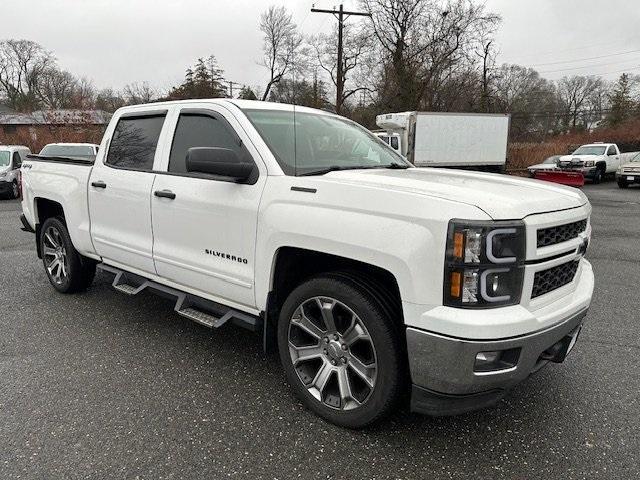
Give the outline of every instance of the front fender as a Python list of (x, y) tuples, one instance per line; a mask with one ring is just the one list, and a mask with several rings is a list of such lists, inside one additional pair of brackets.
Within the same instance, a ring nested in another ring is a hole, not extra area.
[[(278, 250), (283, 247), (293, 247), (325, 253), (373, 265), (389, 272), (396, 278), (403, 302), (439, 305), (442, 300), (443, 267), (447, 227), (450, 218), (467, 218), (488, 219), (488, 216), (475, 207), (446, 200), (409, 193), (325, 182), (289, 177), (270, 177), (264, 192), (259, 214), (256, 254), (256, 303), (259, 309), (264, 310)], [(290, 187), (294, 184), (316, 192), (292, 191)]]

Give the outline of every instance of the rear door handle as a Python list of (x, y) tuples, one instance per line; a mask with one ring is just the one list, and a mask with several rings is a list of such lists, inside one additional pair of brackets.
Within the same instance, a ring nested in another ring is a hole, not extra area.
[(96, 182), (92, 182), (91, 185), (92, 187), (105, 189), (107, 186), (107, 184), (105, 182), (101, 181), (94, 181)]
[(160, 190), (153, 192), (156, 197), (172, 199), (172, 200), (176, 198), (176, 194), (169, 190)]

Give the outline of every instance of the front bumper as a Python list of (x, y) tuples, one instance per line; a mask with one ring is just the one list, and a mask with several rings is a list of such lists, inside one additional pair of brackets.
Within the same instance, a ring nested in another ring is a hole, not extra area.
[(619, 181), (623, 181), (628, 184), (640, 183), (640, 172), (630, 172), (626, 173), (625, 172), (621, 173), (616, 173), (616, 180)]
[[(582, 266), (573, 283), (529, 303), (527, 308), (518, 306), (473, 311), (442, 307), (427, 311), (408, 326), (406, 332), (408, 358), (413, 386), (411, 403), (412, 411), (433, 415), (451, 415), (479, 409), (496, 403), (512, 388), (550, 361), (562, 362), (565, 355), (553, 356), (563, 346), (567, 347), (576, 338), (589, 307), (594, 285), (593, 271), (587, 260), (582, 260)], [(511, 364), (492, 371), (476, 371), (476, 357), (479, 352), (506, 351), (510, 351)], [(408, 304), (404, 304), (407, 313), (411, 314)]]
[[(411, 328), (407, 328), (407, 343), (413, 384), (411, 403), (412, 411), (433, 415), (453, 415), (489, 406), (497, 402), (514, 386), (521, 382), (550, 361), (559, 363), (563, 361), (570, 347), (574, 345), (588, 309), (584, 309), (557, 325), (542, 331), (519, 337), (506, 339), (486, 341), (467, 340), (448, 337)], [(479, 352), (498, 351), (504, 350), (519, 351), (513, 365), (496, 371), (474, 371), (476, 356)]]

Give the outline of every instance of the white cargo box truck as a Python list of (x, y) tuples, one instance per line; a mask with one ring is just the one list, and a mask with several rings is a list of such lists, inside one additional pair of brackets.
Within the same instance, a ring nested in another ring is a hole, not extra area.
[(401, 139), (401, 154), (416, 166), (455, 167), (478, 170), (501, 171), (506, 163), (508, 137), (510, 124), (510, 114), (503, 114), (412, 112), (378, 114), (376, 124), (385, 131), (384, 135), (399, 134)]

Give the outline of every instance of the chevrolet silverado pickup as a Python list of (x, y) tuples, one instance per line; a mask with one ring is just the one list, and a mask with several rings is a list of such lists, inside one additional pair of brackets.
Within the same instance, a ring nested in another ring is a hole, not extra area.
[(36, 248), (52, 287), (64, 294), (89, 288), (97, 268), (113, 277), (113, 288), (130, 296), (147, 289), (176, 299), (175, 313), (215, 329), (230, 323), (261, 333), (265, 349), (276, 348), (288, 383), (306, 406), (330, 422), (350, 428), (365, 427), (409, 399), (411, 410), (432, 415), (452, 415), (495, 404), (514, 386), (548, 363), (561, 363), (574, 346), (591, 301), (594, 279), (590, 263), (584, 258), (591, 234), (589, 201), (580, 190), (503, 175), (414, 167), (359, 124), (323, 111), (272, 103), (222, 99), (171, 102), (125, 107), (114, 113), (95, 159), (30, 157), (23, 164), (23, 225), (36, 233)]
[(583, 145), (569, 155), (561, 156), (556, 165), (562, 170), (582, 172), (585, 178), (590, 180), (594, 183), (600, 183), (606, 176), (615, 174), (621, 165), (626, 162), (638, 152), (621, 153), (617, 145), (612, 143), (599, 143)]

